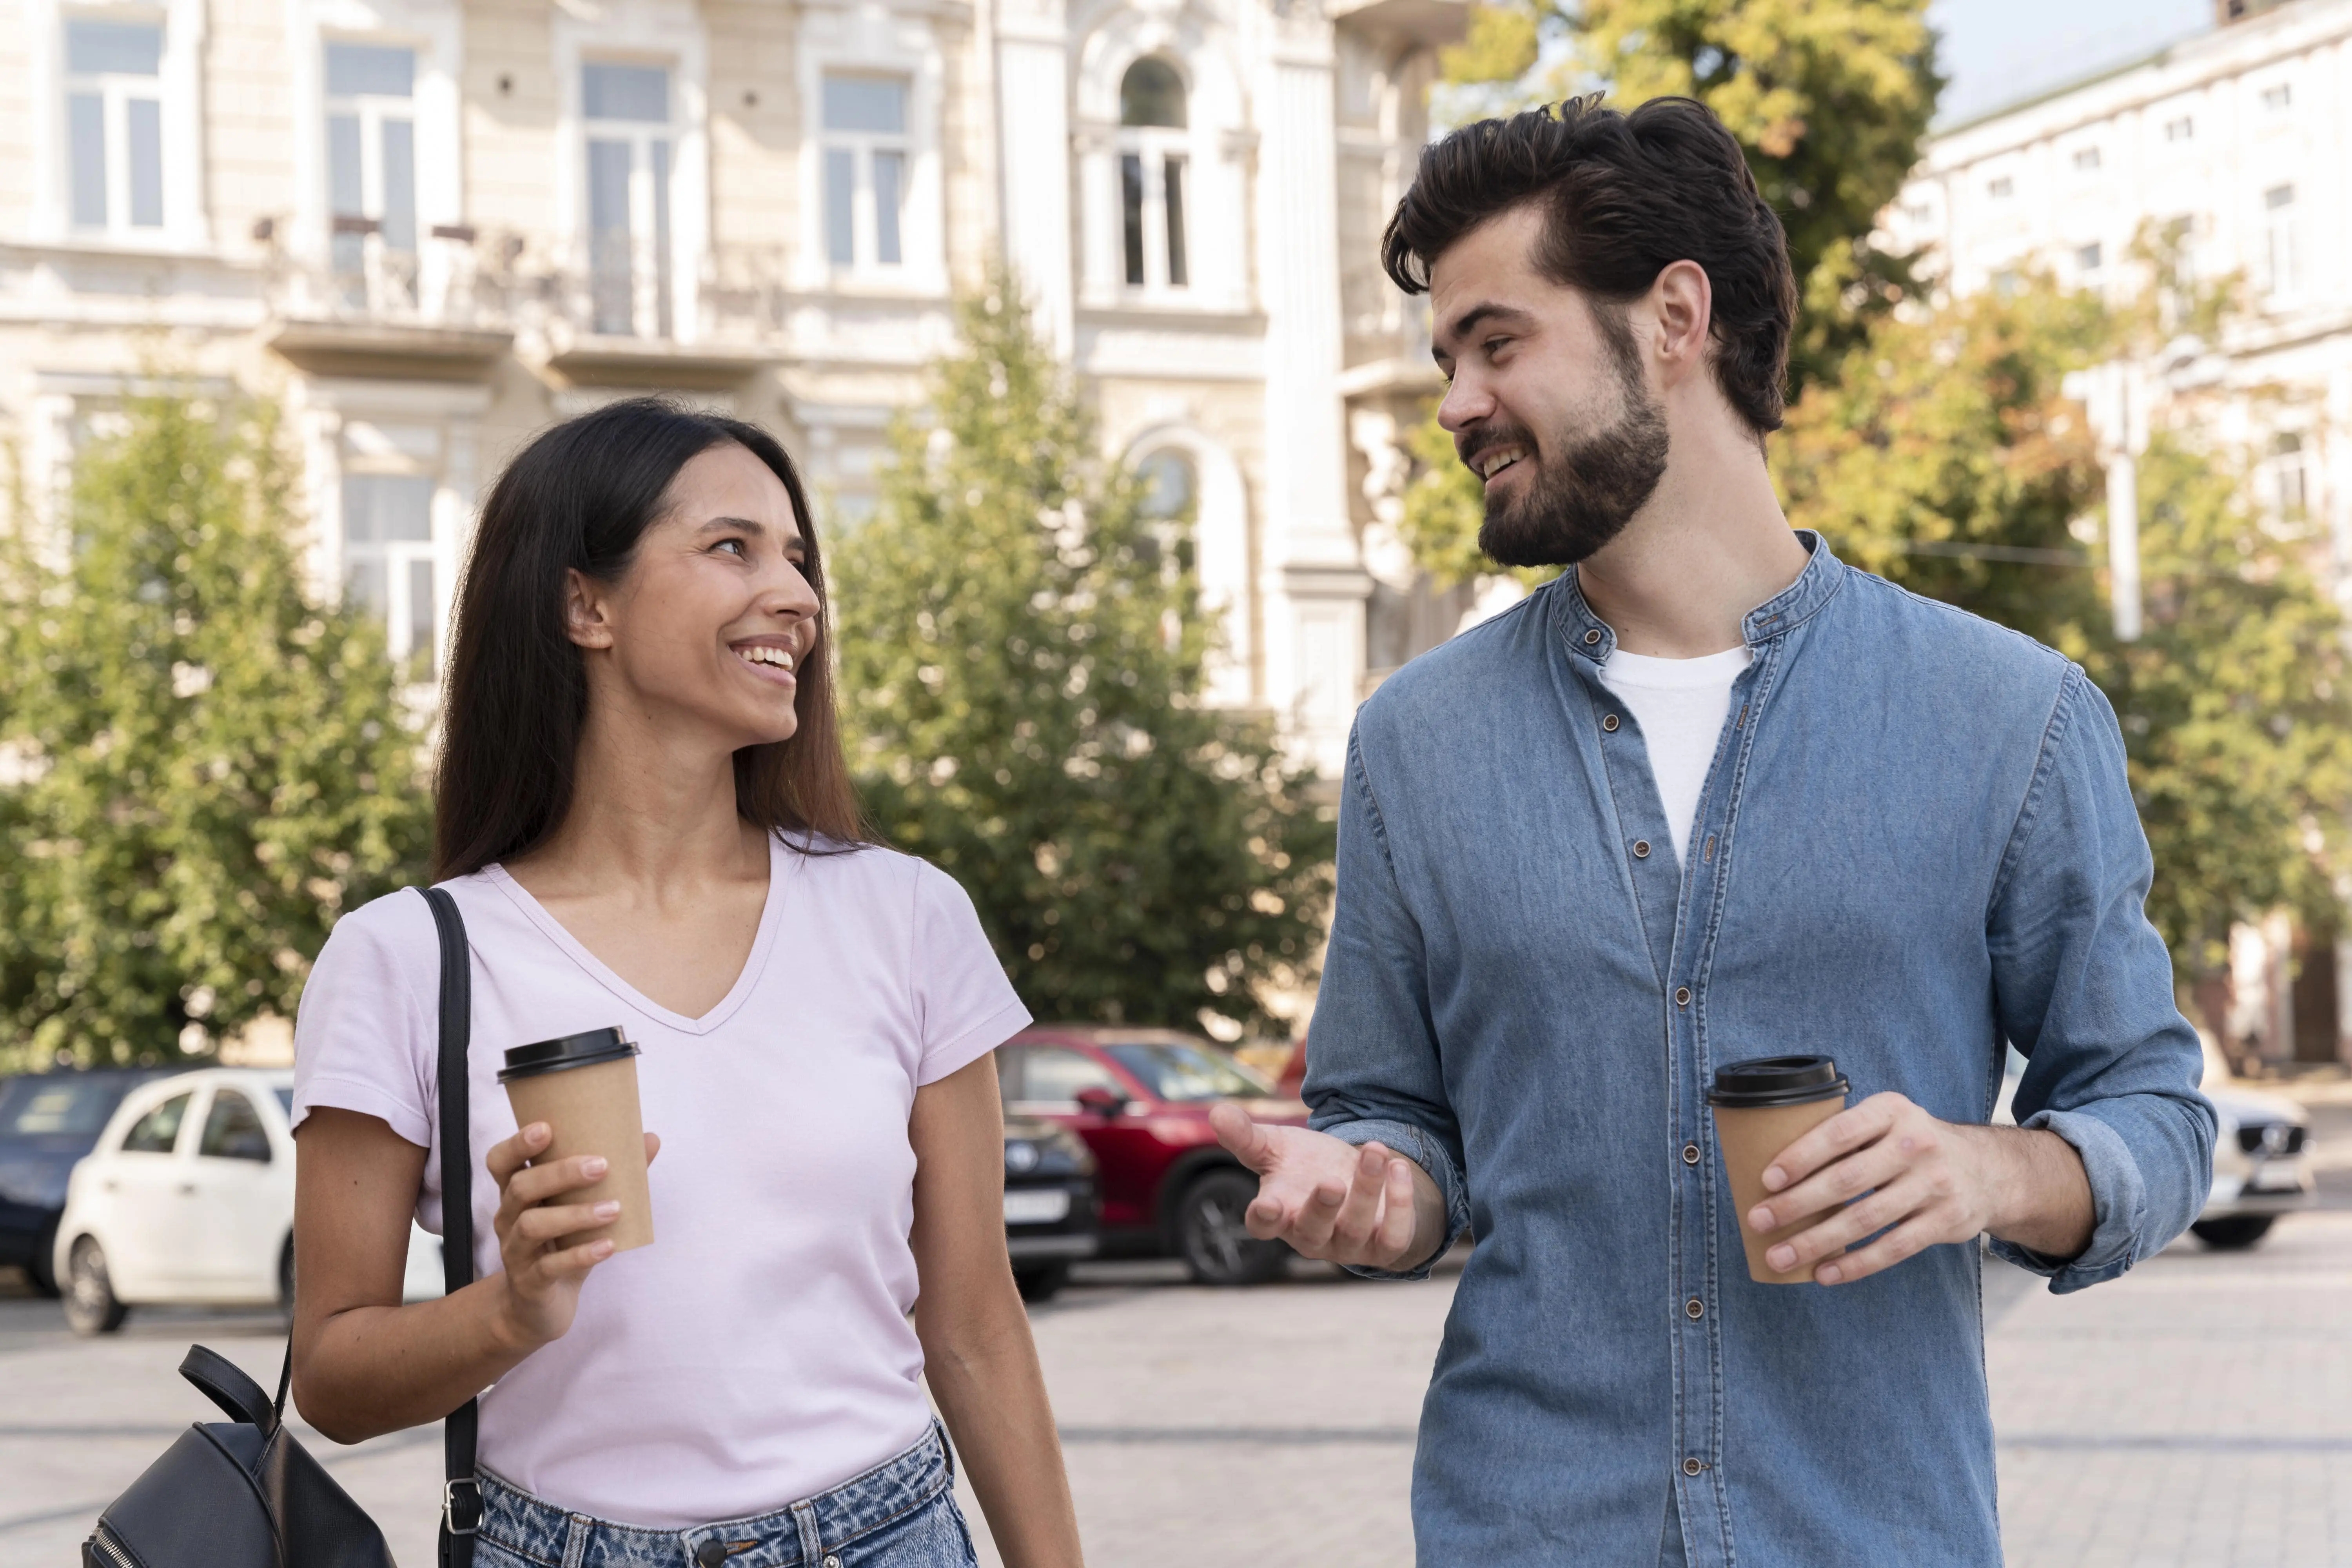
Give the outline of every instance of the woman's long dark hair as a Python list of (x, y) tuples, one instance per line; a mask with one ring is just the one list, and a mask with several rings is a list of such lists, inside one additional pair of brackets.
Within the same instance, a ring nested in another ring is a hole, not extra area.
[(609, 584), (624, 576), (678, 471), (698, 453), (731, 441), (759, 458), (784, 484), (805, 545), (803, 574), (819, 601), (815, 641), (798, 667), (797, 732), (783, 742), (745, 747), (733, 755), (738, 812), (767, 830), (854, 846), (870, 841), (841, 747), (826, 635), (825, 593), (818, 544), (803, 487), (792, 460), (775, 438), (752, 425), (646, 398), (620, 402), (559, 425), (533, 439), (504, 470), (484, 508), (457, 595), (436, 788), (435, 878), (459, 877), (538, 847), (559, 828), (573, 800), (578, 749), (590, 700), (583, 652), (565, 632), (567, 570)]

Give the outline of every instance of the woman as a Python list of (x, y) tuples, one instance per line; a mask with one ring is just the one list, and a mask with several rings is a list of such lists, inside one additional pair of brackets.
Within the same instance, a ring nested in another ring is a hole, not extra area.
[[(824, 634), (823, 579), (803, 488), (784, 450), (755, 427), (645, 400), (612, 405), (542, 434), (509, 466), (485, 507), (458, 603), (436, 794), (436, 870), (467, 920), (472, 956), (471, 1104), (478, 1281), (442, 1301), (400, 1304), (409, 1215), (437, 1226), (436, 939), (426, 902), (412, 890), (376, 900), (340, 921), (310, 977), (298, 1021), (295, 1401), (316, 1428), (345, 1443), (437, 1419), (480, 1393), (481, 1568), (583, 1563), (917, 1568), (975, 1560), (923, 1388), (924, 1373), (1008, 1564), (1076, 1565), (1080, 1552), (1051, 1412), (1003, 1243), (1001, 1117), (992, 1049), (1027, 1022), (958, 886), (933, 868), (865, 842), (837, 735)], [(614, 1208), (572, 1202), (602, 1162), (527, 1163), (550, 1137), (544, 1123), (518, 1129), (495, 1075), (509, 1047), (618, 1024), (635, 1043), (652, 1173), (656, 1244), (613, 1257), (608, 1240), (556, 1251), (551, 1240), (608, 1221)]]

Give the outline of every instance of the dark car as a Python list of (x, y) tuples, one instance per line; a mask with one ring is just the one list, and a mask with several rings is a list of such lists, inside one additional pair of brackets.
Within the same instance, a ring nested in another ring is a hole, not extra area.
[(1179, 1258), (1204, 1283), (1240, 1284), (1279, 1279), (1292, 1256), (1286, 1245), (1250, 1237), (1243, 1219), (1258, 1181), (1221, 1146), (1208, 1121), (1215, 1103), (1236, 1100), (1256, 1121), (1305, 1124), (1306, 1106), (1280, 1099), (1268, 1084), (1209, 1040), (1171, 1030), (1088, 1026), (1056, 1026), (1025, 1029), (998, 1051), (1000, 1080), (1009, 1112), (1053, 1121), (1081, 1136), (1097, 1159), (1104, 1252)]
[(128, 1068), (79, 1071), (63, 1070), (16, 1078), (0, 1082), (0, 1265), (24, 1268), (43, 1294), (57, 1295), (51, 1252), (72, 1169), (91, 1149), (120, 1101), (135, 1087), (172, 1068)]
[(1023, 1300), (1046, 1300), (1066, 1283), (1073, 1261), (1094, 1256), (1097, 1249), (1095, 1159), (1078, 1136), (1047, 1120), (1007, 1114), (1004, 1125), (1004, 1207), (1008, 1251)]

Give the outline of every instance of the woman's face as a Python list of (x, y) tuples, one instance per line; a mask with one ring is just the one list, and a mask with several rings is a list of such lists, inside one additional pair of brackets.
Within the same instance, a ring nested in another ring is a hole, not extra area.
[(801, 570), (806, 550), (788, 492), (777, 476), (748, 449), (730, 442), (705, 450), (681, 468), (666, 496), (662, 515), (645, 531), (626, 574), (611, 585), (573, 574), (569, 615), (572, 640), (591, 651), (592, 702), (622, 702), (659, 728), (706, 728), (725, 750), (786, 740), (796, 731), (797, 671), (816, 641), (819, 601)]

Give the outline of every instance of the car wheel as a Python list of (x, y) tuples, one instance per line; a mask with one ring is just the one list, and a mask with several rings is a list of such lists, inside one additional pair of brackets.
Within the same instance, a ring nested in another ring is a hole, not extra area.
[(1066, 1261), (1015, 1268), (1014, 1278), (1022, 1300), (1034, 1303), (1048, 1300), (1068, 1283), (1071, 1269)]
[(2268, 1233), (2275, 1215), (2234, 1215), (2192, 1223), (2191, 1230), (2210, 1247), (2219, 1250), (2240, 1250), (2252, 1247)]
[(68, 1261), (68, 1276), (63, 1293), (63, 1308), (69, 1328), (78, 1335), (89, 1337), (116, 1331), (125, 1320), (129, 1308), (114, 1296), (103, 1250), (95, 1237), (82, 1237), (74, 1243)]
[(53, 1221), (41, 1231), (31, 1258), (26, 1265), (26, 1271), (36, 1293), (45, 1299), (56, 1300), (62, 1294), (54, 1269), (54, 1253), (57, 1226)]
[(1183, 1194), (1175, 1217), (1179, 1251), (1196, 1282), (1216, 1285), (1238, 1285), (1267, 1282), (1284, 1277), (1293, 1252), (1279, 1240), (1262, 1240), (1249, 1235), (1244, 1220), (1245, 1210), (1257, 1194), (1257, 1178), (1237, 1169), (1222, 1169), (1202, 1175)]

